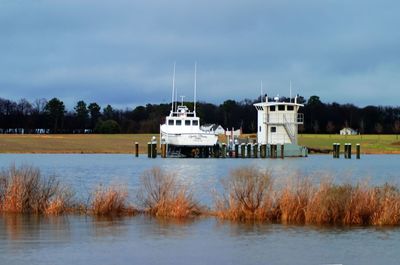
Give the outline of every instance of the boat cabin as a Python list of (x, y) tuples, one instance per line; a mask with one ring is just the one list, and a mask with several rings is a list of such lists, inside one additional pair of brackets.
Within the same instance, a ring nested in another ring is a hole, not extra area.
[(298, 130), (298, 125), (303, 124), (304, 118), (303, 114), (298, 112), (300, 107), (303, 107), (304, 105), (297, 103), (297, 95), (292, 103), (292, 99), (288, 102), (280, 101), (279, 97), (274, 98), (274, 101), (269, 102), (267, 96), (265, 102), (256, 103), (254, 105), (257, 110), (257, 140), (259, 144), (275, 144), (279, 145), (288, 144), (297, 144)]

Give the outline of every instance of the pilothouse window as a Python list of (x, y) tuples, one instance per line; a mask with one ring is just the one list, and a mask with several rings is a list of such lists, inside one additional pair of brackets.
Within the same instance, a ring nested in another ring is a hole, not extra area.
[(190, 126), (190, 120), (185, 120), (185, 126)]
[(168, 125), (174, 125), (174, 120), (168, 120)]
[(182, 125), (182, 121), (180, 120), (176, 120), (176, 125), (178, 126)]
[(197, 120), (193, 120), (193, 124), (192, 122), (193, 126), (197, 126), (198, 125), (198, 121)]
[(285, 109), (285, 105), (278, 105), (278, 110), (280, 111), (284, 111)]

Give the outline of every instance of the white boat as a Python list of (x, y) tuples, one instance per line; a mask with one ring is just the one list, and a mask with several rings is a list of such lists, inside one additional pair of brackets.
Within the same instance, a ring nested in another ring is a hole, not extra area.
[(200, 129), (200, 118), (195, 115), (197, 114), (193, 111), (190, 111), (186, 106), (182, 105), (177, 107), (175, 111), (171, 110), (170, 114), (166, 118), (165, 123), (160, 126), (161, 142), (167, 144), (167, 146), (184, 147), (209, 147), (214, 146), (217, 142), (218, 136), (211, 132), (207, 132)]
[(214, 133), (201, 130), (200, 125), (200, 119), (196, 114), (196, 65), (195, 68), (194, 97), (194, 108), (192, 112), (183, 104), (183, 98), (180, 106), (177, 106), (175, 83), (175, 64), (174, 66), (173, 85), (171, 107), (170, 114), (165, 118), (165, 123), (160, 125), (160, 134), (161, 144), (166, 144), (167, 150), (167, 155), (172, 156), (202, 156), (208, 153), (208, 147), (212, 147), (217, 144), (218, 136)]

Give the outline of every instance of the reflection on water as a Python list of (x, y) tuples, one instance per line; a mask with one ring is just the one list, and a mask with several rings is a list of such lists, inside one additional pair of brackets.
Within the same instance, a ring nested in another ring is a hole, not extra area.
[(159, 219), (143, 215), (123, 218), (95, 218), (84, 216), (44, 217), (24, 215), (2, 214), (0, 218), (0, 250), (1, 264), (125, 264), (293, 264), (321, 264), (332, 263), (355, 264), (398, 264), (400, 228), (342, 227), (319, 227), (255, 223), (257, 224), (222, 222), (209, 217), (186, 221)]
[[(400, 256), (400, 228), (392, 227), (360, 227), (304, 226), (256, 223), (235, 223), (207, 218), (202, 218), (186, 221), (159, 219), (143, 215), (120, 218), (95, 218), (88, 216), (62, 216), (46, 217), (33, 215), (4, 214), (0, 216), (0, 264), (20, 265), (53, 264), (96, 264), (195, 264), (328, 264), (399, 264)], [(135, 158), (129, 155), (1, 155), (0, 166), (6, 167), (14, 163), (18, 166), (24, 163), (39, 167), (44, 175), (55, 174), (59, 176), (62, 182), (68, 184), (84, 197), (99, 183), (125, 183), (134, 196), (140, 174), (153, 166), (158, 166), (170, 172), (174, 172), (193, 187), (198, 199), (205, 204), (212, 205), (212, 190), (218, 187), (220, 179), (228, 174), (230, 170), (242, 166), (252, 166), (270, 170), (279, 181), (294, 174), (313, 175), (317, 178), (328, 174), (340, 181), (355, 181), (369, 177), (372, 184), (381, 184), (385, 182), (399, 183), (398, 165), (400, 161), (400, 156), (363, 156), (361, 160), (334, 160), (329, 156), (314, 156), (304, 159), (185, 159), (159, 159)]]

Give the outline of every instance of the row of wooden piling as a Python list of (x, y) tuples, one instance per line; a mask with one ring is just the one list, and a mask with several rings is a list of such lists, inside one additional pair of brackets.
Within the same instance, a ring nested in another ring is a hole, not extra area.
[[(235, 144), (232, 151), (227, 149), (227, 145), (224, 143), (221, 145), (216, 145), (209, 149), (205, 148), (202, 153), (202, 157), (223, 158), (259, 158), (284, 158), (284, 145), (280, 145), (280, 151), (278, 154), (278, 145), (269, 145), (270, 148), (265, 144), (260, 145), (256, 144)], [(147, 142), (147, 150), (148, 158), (157, 158), (157, 142)], [(161, 150), (160, 154), (162, 158), (167, 158), (167, 147), (165, 143), (161, 143)], [(135, 156), (138, 157), (139, 155), (139, 146), (138, 142), (135, 142)]]
[[(350, 143), (345, 143), (344, 146), (344, 158), (347, 159), (351, 159), (352, 155), (352, 144)], [(333, 143), (333, 158), (340, 158), (340, 148), (341, 144), (339, 143)], [(360, 144), (356, 144), (356, 159), (360, 159), (360, 154), (361, 148)]]

